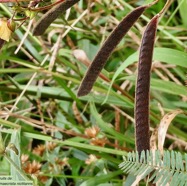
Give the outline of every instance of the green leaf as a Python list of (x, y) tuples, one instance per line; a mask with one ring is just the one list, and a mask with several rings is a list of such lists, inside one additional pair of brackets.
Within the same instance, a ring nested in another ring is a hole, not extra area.
[[(137, 159), (134, 159), (134, 153), (128, 153), (127, 156), (129, 158), (124, 158), (124, 162), (119, 165), (119, 166), (126, 174), (130, 173), (130, 175), (136, 175), (139, 181), (140, 180), (144, 178), (151, 173), (151, 177), (148, 180), (148, 182), (156, 183), (159, 185), (164, 185), (170, 181), (170, 185), (179, 185), (179, 183), (186, 183), (187, 181), (186, 179), (187, 175), (186, 171), (182, 168), (185, 166), (183, 165), (187, 163), (185, 158), (186, 154), (185, 153), (184, 158), (180, 152), (168, 151), (164, 151), (163, 155), (163, 159), (162, 157), (159, 150), (154, 150), (156, 151), (148, 151), (150, 152), (145, 155), (150, 157), (146, 158), (150, 161), (145, 161), (143, 160), (137, 163)], [(172, 167), (169, 167), (169, 165), (168, 160), (170, 163), (170, 161), (173, 163), (171, 163)], [(142, 155), (142, 156), (144, 160), (145, 153), (140, 154)], [(139, 155), (139, 154), (136, 150), (136, 154)], [(151, 164), (150, 163), (150, 162), (155, 162)], [(175, 163), (172, 162), (172, 161), (177, 162)], [(182, 160), (185, 159), (185, 162)], [(175, 153), (175, 158), (174, 156)]]
[[(170, 81), (166, 81), (154, 78), (151, 78), (151, 88), (152, 90), (156, 90), (170, 94), (177, 95), (186, 95), (187, 93), (187, 87), (182, 85), (179, 85), (175, 83)], [(124, 78), (125, 79), (127, 79), (133, 81), (135, 84), (135, 76), (129, 76)]]
[[(19, 155), (20, 153), (20, 143), (21, 145), (20, 138), (20, 129), (16, 129), (18, 130), (14, 130), (12, 133), (11, 138), (11, 143), (14, 144), (16, 149), (18, 149)], [(13, 162), (16, 164), (20, 171), (22, 171), (20, 158), (19, 157), (13, 150), (10, 150), (10, 156)], [(13, 180), (20, 180), (25, 181), (24, 177), (21, 176), (14, 165), (11, 164), (11, 175), (13, 178)], [(23, 173), (24, 175), (24, 172)]]
[(125, 182), (124, 186), (131, 186), (134, 182), (136, 180), (136, 176), (135, 176), (131, 174), (129, 174), (126, 179)]
[(4, 144), (1, 133), (0, 131), (0, 155), (4, 155), (3, 154), (5, 150)]
[(122, 174), (122, 171), (120, 170), (116, 171), (113, 171), (115, 172), (105, 174), (101, 174), (98, 176), (96, 176), (82, 183), (80, 186), (94, 186), (98, 185), (102, 183), (105, 183), (112, 179), (112, 178)]
[(187, 0), (178, 0), (178, 4), (180, 4), (179, 10), (181, 18), (182, 18), (182, 21), (185, 27), (187, 27), (187, 18), (186, 14), (187, 6)]
[(167, 48), (155, 48), (154, 51), (153, 60), (164, 62), (166, 63), (175, 65), (187, 68), (187, 60), (186, 62), (187, 57), (187, 53), (185, 52), (179, 51), (175, 49)]
[(94, 102), (90, 103), (91, 113), (93, 115), (97, 122), (97, 125), (104, 131), (113, 136), (116, 140), (130, 142), (128, 143), (134, 144), (134, 141), (133, 140), (126, 137), (124, 137), (126, 136), (120, 133), (115, 131), (114, 128), (110, 127), (110, 125), (102, 120), (101, 116), (98, 113), (94, 104), (92, 103)]
[[(187, 68), (187, 60), (186, 62), (187, 57), (187, 53), (179, 51), (174, 49), (166, 48), (155, 48), (154, 51), (153, 60), (164, 62), (169, 64), (173, 64), (179, 66)], [(112, 80), (111, 81), (105, 101), (108, 99), (108, 96), (111, 89), (112, 85), (115, 81), (118, 76), (122, 73), (124, 69), (128, 67), (130, 65), (138, 61), (138, 52), (136, 52), (131, 55), (122, 63), (113, 76)]]

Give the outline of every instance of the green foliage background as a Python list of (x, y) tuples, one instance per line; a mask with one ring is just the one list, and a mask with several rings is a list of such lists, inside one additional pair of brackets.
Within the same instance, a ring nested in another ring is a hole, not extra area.
[[(41, 165), (38, 173), (31, 175), (39, 185), (122, 185), (125, 178), (118, 166), (122, 159), (122, 155), (126, 155), (127, 152), (135, 149), (134, 138), (134, 103), (135, 83), (137, 71), (138, 52), (143, 32), (148, 21), (163, 8), (165, 1), (161, 0), (155, 5), (147, 10), (114, 51), (102, 73), (111, 80), (110, 84), (98, 77), (92, 92), (88, 96), (77, 98), (76, 93), (87, 68), (84, 64), (85, 59), (81, 60), (72, 55), (75, 48), (84, 51), (91, 62), (102, 43), (124, 16), (136, 7), (141, 5), (146, 1), (111, 0), (81, 1), (65, 14), (60, 16), (40, 38), (32, 35), (32, 26), (43, 13), (38, 13), (34, 19), (28, 21), (15, 31), (10, 42), (6, 43), (0, 53), (0, 101), (1, 107), (0, 116), (1, 129), (3, 142), (6, 148), (9, 142), (14, 143), (20, 155), (27, 154), (29, 158), (26, 163), (36, 161)], [(156, 39), (151, 81), (150, 104), (151, 130), (157, 127), (164, 114), (179, 108), (186, 112), (187, 106), (187, 89), (185, 85), (187, 64), (186, 43), (187, 20), (186, 13), (187, 0), (173, 1), (164, 15), (160, 20)], [(180, 114), (173, 121), (168, 130), (168, 135), (165, 142), (165, 148), (184, 152), (187, 138), (187, 119), (184, 114)], [(11, 170), (12, 165), (2, 156), (0, 160), (0, 175), (12, 175), (19, 180), (19, 170)], [(1, 3), (0, 17), (10, 17), (13, 13), (11, 7)], [(92, 140), (84, 131), (97, 125), (100, 129), (99, 134)], [(115, 89), (110, 87), (112, 82), (122, 87), (129, 98)], [(46, 147), (42, 155), (37, 155), (33, 149), (42, 144)], [(28, 34), (17, 54), (14, 53), (28, 30)], [(92, 153), (97, 158), (91, 163), (86, 163)], [(55, 148), (48, 149), (49, 142), (56, 143)], [(15, 161), (21, 171), (20, 159), (18, 157)], [(99, 141), (101, 146), (93, 145), (94, 139)], [(47, 179), (42, 183), (41, 175)], [(68, 163), (63, 167), (66, 157)], [(14, 152), (10, 157), (15, 158)], [(78, 20), (75, 26), (71, 25)], [(30, 23), (31, 28), (28, 29)]]

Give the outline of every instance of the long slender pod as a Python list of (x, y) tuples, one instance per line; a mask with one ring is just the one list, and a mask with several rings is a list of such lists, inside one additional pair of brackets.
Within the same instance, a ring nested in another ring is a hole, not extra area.
[(138, 65), (138, 73), (136, 89), (135, 104), (135, 122), (136, 144), (137, 150), (140, 154), (142, 150), (149, 150), (150, 148), (150, 144), (149, 123), (149, 98), (150, 82), (150, 78), (152, 61), (154, 45), (157, 28), (159, 18), (159, 14), (158, 14), (154, 17), (153, 17), (147, 26), (143, 36), (140, 48), (139, 60)]
[(39, 21), (38, 21), (33, 30), (33, 35), (37, 36), (42, 35), (52, 22), (60, 15), (75, 4), (79, 1), (81, 0), (65, 0), (65, 1), (60, 4), (59, 4), (55, 6), (51, 9), (45, 14), (43, 15)]
[(109, 36), (104, 43), (98, 52), (93, 61), (89, 67), (84, 77), (80, 86), (77, 94), (78, 96), (82, 96), (86, 95), (90, 92), (92, 88), (94, 83), (99, 75), (99, 74), (103, 68), (106, 63), (106, 62), (110, 55), (117, 45), (121, 40), (124, 36), (134, 24), (148, 6), (142, 6), (135, 9), (126, 16), (117, 26)]

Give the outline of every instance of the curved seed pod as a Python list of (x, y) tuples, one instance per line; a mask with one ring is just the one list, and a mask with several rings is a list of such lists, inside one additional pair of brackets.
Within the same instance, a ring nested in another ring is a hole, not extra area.
[(152, 60), (154, 46), (155, 38), (159, 16), (159, 14), (154, 17), (151, 20), (147, 26), (142, 39), (140, 50), (138, 68), (138, 73), (136, 89), (135, 110), (135, 122), (136, 140), (136, 144), (137, 150), (139, 153), (143, 150), (149, 150), (150, 148), (149, 119), (149, 100), (150, 80), (150, 76)]
[(106, 63), (106, 62), (110, 55), (117, 45), (121, 40), (124, 36), (134, 24), (148, 6), (142, 6), (135, 9), (126, 16), (118, 25), (113, 31), (110, 35), (106, 40), (95, 57), (93, 61), (87, 71), (83, 79), (77, 94), (78, 96), (82, 96), (86, 95), (90, 92), (92, 88), (94, 83), (99, 75), (99, 74), (103, 68)]
[(52, 22), (60, 15), (75, 4), (80, 0), (65, 0), (65, 1), (60, 4), (59, 4), (55, 6), (51, 9), (45, 14), (43, 16), (37, 23), (33, 30), (33, 35), (37, 36), (42, 35)]

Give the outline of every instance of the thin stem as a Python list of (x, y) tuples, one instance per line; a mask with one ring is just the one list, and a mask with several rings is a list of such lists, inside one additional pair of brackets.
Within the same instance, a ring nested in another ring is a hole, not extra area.
[(166, 4), (165, 5), (161, 11), (159, 13), (159, 17), (162, 15), (169, 6), (170, 4), (170, 0), (167, 0)]
[(150, 7), (157, 3), (159, 0), (156, 0), (151, 3), (147, 5), (149, 6), (147, 7)]
[(65, 1), (64, 0), (60, 0), (54, 3), (43, 7), (37, 8), (30, 8), (28, 9), (35, 12), (36, 10), (36, 12), (46, 10), (51, 8), (56, 5), (61, 3)]

